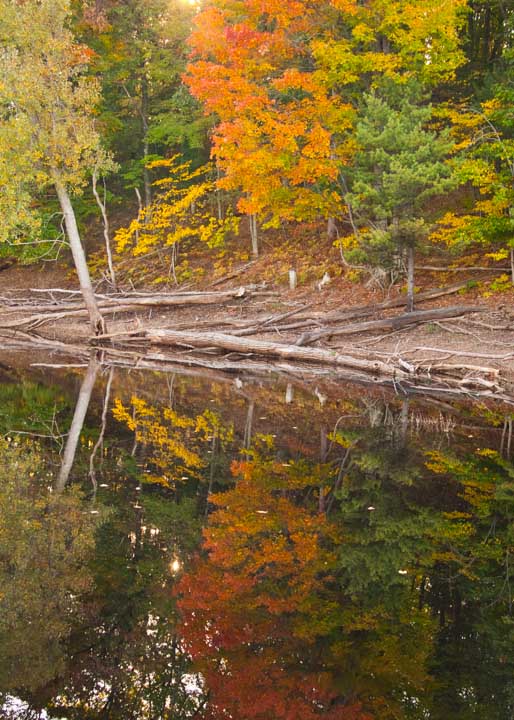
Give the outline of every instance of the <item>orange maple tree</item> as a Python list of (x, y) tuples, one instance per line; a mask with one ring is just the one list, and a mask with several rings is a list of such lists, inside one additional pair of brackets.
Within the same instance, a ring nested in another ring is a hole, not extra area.
[(244, 213), (265, 215), (271, 223), (280, 219), (304, 219), (337, 214), (342, 208), (340, 194), (334, 189), (339, 161), (344, 161), (346, 150), (333, 144), (334, 135), (351, 127), (352, 108), (329, 90), (322, 74), (316, 71), (306, 38), (317, 33), (328, 20), (328, 6), (306, 0), (229, 2), (217, 0), (198, 15), (191, 39), (192, 55), (186, 79), (193, 94), (203, 102), (207, 113), (215, 113), (219, 121), (213, 133), (213, 153), (223, 174), (220, 186), (241, 191), (238, 207)]

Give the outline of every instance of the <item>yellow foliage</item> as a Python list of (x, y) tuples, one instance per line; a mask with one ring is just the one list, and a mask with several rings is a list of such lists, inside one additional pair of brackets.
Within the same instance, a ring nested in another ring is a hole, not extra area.
[(207, 178), (213, 169), (208, 165), (192, 170), (189, 162), (180, 162), (179, 156), (175, 154), (172, 158), (150, 162), (149, 167), (167, 169), (169, 173), (166, 177), (155, 180), (154, 185), (160, 191), (152, 204), (141, 211), (138, 217), (133, 220), (127, 228), (120, 228), (115, 235), (116, 248), (119, 253), (129, 251), (134, 257), (145, 255), (156, 247), (170, 247), (186, 239), (199, 240), (211, 247), (222, 244), (226, 236), (238, 230), (238, 219), (229, 211), (224, 219), (219, 219), (213, 215), (209, 207), (209, 199), (215, 188), (215, 182)]

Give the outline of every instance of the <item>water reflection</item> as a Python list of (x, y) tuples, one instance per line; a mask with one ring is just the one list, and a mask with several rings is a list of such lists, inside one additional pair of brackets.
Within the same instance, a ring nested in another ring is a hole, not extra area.
[[(117, 373), (110, 377), (89, 367), (81, 386), (96, 375), (97, 384), (87, 415), (83, 411), (67, 488), (59, 494), (49, 492), (48, 467), (56, 475), (58, 443), (44, 439), (37, 454), (22, 443), (2, 445), (0, 564), (2, 583), (0, 633), (0, 693), (19, 698), (34, 712), (61, 718), (178, 718), (282, 720), (511, 719), (514, 712), (514, 675), (512, 598), (514, 535), (514, 468), (508, 456), (509, 418), (493, 408), (403, 400), (347, 388), (337, 396), (318, 389), (315, 395), (262, 383), (213, 385), (200, 379)], [(60, 388), (59, 424), (78, 416), (74, 395)], [(90, 470), (92, 452), (96, 457), (97, 492), (92, 492)]]
[(0, 459), (2, 478), (0, 485), (0, 513), (2, 520), (0, 528), (0, 692), (21, 691), (32, 694), (63, 672), (67, 664), (67, 647), (74, 625), (82, 621), (93, 580), (88, 564), (95, 550), (94, 533), (99, 521), (84, 505), (80, 492), (76, 489), (65, 495), (56, 495), (50, 491), (52, 479), (39, 449), (22, 442), (0, 440)]

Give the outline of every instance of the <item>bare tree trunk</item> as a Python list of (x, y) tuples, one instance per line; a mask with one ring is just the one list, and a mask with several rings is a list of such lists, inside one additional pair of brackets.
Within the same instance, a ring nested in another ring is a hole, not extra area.
[(152, 199), (152, 195), (151, 182), (146, 160), (149, 154), (148, 129), (149, 131), (148, 120), (148, 82), (145, 76), (143, 77), (141, 87), (141, 115), (143, 134), (143, 152), (145, 160), (143, 171), (145, 199), (145, 204), (147, 208), (151, 205)]
[(329, 217), (327, 223), (327, 236), (329, 241), (333, 241), (337, 240), (338, 236), (339, 236), (335, 218)]
[(106, 325), (98, 307), (90, 277), (85, 254), (82, 244), (73, 207), (67, 190), (57, 173), (53, 173), (53, 180), (64, 217), (67, 234), (84, 301), (89, 315), (91, 326), (95, 335), (106, 334)]
[(407, 297), (406, 312), (412, 312), (414, 308), (414, 246), (409, 244), (407, 251)]
[(218, 164), (216, 164), (216, 185), (215, 194), (217, 209), (217, 216), (220, 223), (223, 219), (224, 215), (222, 202), (221, 191), (218, 185), (221, 178), (221, 172)]
[[(326, 426), (322, 425), (320, 428), (320, 461), (321, 465), (326, 465), (328, 453), (328, 432)], [(320, 467), (321, 482), (319, 488), (319, 512), (324, 513), (326, 509), (323, 479), (323, 473)]]
[(106, 206), (105, 189), (104, 185), (104, 196), (103, 200), (101, 199), (97, 189), (97, 180), (96, 169), (92, 176), (92, 182), (93, 192), (97, 203), (102, 215), (104, 230), (104, 237), (107, 257), (109, 272), (114, 289), (116, 289), (116, 280), (113, 262), (110, 240), (110, 229)]
[(93, 356), (90, 360), (87, 371), (81, 386), (75, 408), (74, 414), (65, 446), (61, 468), (54, 487), (56, 493), (63, 492), (67, 483), (73, 464), (78, 444), (82, 430), (100, 365)]
[(257, 216), (254, 214), (249, 215), (250, 231), (252, 247), (252, 254), (255, 259), (259, 256), (258, 229)]

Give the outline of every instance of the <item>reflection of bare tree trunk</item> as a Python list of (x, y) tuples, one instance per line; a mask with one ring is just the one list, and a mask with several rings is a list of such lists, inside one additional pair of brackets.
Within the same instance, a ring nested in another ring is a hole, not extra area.
[(102, 446), (105, 434), (111, 387), (114, 373), (114, 368), (111, 367), (105, 391), (104, 401), (100, 434), (90, 456), (90, 463), (89, 476), (92, 482), (95, 493), (97, 488), (95, 467), (94, 466), (95, 457), (100, 447)]
[(404, 449), (407, 445), (409, 426), (409, 414), (410, 406), (409, 399), (407, 398), (402, 401), (402, 406), (400, 415), (399, 434), (399, 446)]
[(175, 389), (174, 385), (175, 385), (176, 374), (172, 372), (171, 376), (166, 376), (166, 380), (168, 388), (168, 401), (170, 410), (173, 410), (174, 404)]
[[(322, 466), (326, 463), (328, 454), (328, 435), (326, 426), (322, 425), (320, 429), (320, 462)], [(321, 513), (325, 512), (325, 500), (323, 478), (323, 472), (321, 469), (321, 480), (319, 490), (319, 512)]]
[[(246, 423), (244, 433), (243, 446), (245, 450), (249, 450), (251, 445), (252, 439), (252, 434), (253, 418), (255, 405), (254, 401), (250, 401), (248, 406)], [(244, 454), (248, 457), (247, 453)]]
[(504, 425), (501, 438), (500, 453), (509, 460), (511, 453), (511, 449), (513, 430), (513, 422), (512, 417), (505, 417), (504, 421)]
[(344, 479), (344, 475), (351, 463), (351, 451), (357, 441), (354, 441), (351, 445), (347, 447), (340, 464), (337, 477), (335, 481), (334, 486), (328, 497), (324, 501), (324, 508), (327, 516), (327, 518), (335, 501), (336, 495), (340, 488)]
[(87, 371), (81, 386), (75, 408), (74, 414), (63, 454), (63, 458), (61, 468), (54, 487), (56, 492), (62, 492), (67, 484), (74, 460), (79, 440), (83, 427), (100, 364), (93, 356), (90, 360)]
[(218, 443), (218, 432), (219, 431), (215, 430), (212, 438), (211, 455), (210, 468), (209, 483), (207, 493), (206, 505), (205, 510), (205, 515), (207, 516), (209, 509), (209, 502), (212, 489), (214, 481), (215, 469), (215, 464), (217, 455)]

